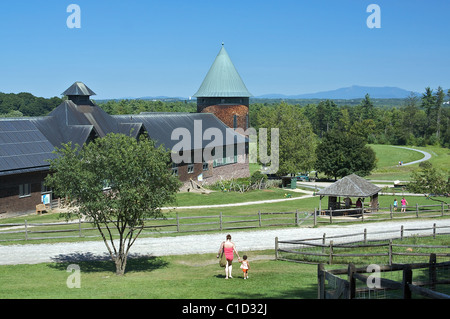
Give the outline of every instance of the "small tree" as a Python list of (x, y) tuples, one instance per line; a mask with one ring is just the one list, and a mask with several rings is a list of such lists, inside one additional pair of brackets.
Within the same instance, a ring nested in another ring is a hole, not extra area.
[(426, 161), (420, 163), (418, 170), (413, 171), (410, 182), (407, 187), (409, 191), (417, 193), (432, 194), (437, 195), (441, 195), (450, 193), (450, 179), (446, 179), (439, 171), (434, 168), (430, 162)]
[[(51, 173), (46, 178), (46, 184), (51, 187), (58, 196), (69, 198), (69, 206), (70, 210), (66, 218), (85, 216), (86, 220), (91, 220), (99, 231), (110, 255), (116, 266), (116, 275), (124, 275), (129, 250), (144, 228), (144, 219), (162, 216), (161, 208), (164, 204), (173, 202), (180, 185), (178, 178), (172, 175), (168, 165), (170, 159), (169, 154), (162, 146), (155, 148), (154, 142), (144, 137), (139, 140), (120, 134), (109, 134), (105, 137), (97, 139), (81, 148), (77, 145), (73, 147), (69, 142), (56, 150), (58, 157), (50, 162)], [(112, 234), (114, 229), (118, 235)]]

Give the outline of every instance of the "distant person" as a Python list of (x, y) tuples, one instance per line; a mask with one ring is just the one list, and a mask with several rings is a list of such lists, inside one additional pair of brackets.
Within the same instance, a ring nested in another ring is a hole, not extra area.
[(357, 202), (356, 203), (356, 208), (362, 208), (362, 203), (361, 198), (358, 198)]
[(231, 240), (231, 236), (229, 233), (226, 237), (226, 241), (222, 242), (218, 253), (217, 258), (223, 253), (225, 254), (226, 260), (227, 262), (225, 268), (225, 279), (232, 278), (232, 262), (234, 257), (234, 253), (236, 253), (239, 262), (240, 258), (238, 252), (236, 249), (235, 245)]
[(347, 209), (351, 207), (352, 205), (352, 200), (348, 197), (346, 197), (344, 201), (345, 201), (345, 208)]
[(401, 212), (403, 212), (401, 213), (406, 212), (406, 205), (408, 205), (408, 203), (404, 197), (403, 197), (401, 201), (401, 207), (402, 205)]
[(248, 277), (248, 271), (250, 267), (250, 265), (247, 259), (247, 255), (243, 255), (243, 261), (242, 259), (240, 268), (243, 270), (244, 278), (245, 279), (249, 278)]
[(395, 198), (393, 203), (394, 211), (396, 211), (398, 206), (398, 203), (396, 198)]

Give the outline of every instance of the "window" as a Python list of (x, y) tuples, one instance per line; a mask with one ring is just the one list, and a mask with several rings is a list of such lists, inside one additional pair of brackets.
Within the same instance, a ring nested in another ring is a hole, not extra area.
[(25, 184), (20, 184), (19, 187), (19, 197), (26, 197), (31, 196), (31, 184), (29, 183)]
[(226, 157), (217, 159), (213, 161), (213, 167), (216, 167), (225, 165), (230, 164), (237, 163), (237, 155), (233, 155), (233, 156)]
[(209, 169), (209, 164), (206, 162), (204, 162), (203, 165), (203, 171), (208, 171)]
[(42, 194), (47, 193), (53, 192), (52, 191), (52, 189), (51, 188), (46, 186), (44, 181), (42, 181), (41, 184), (41, 192)]
[(194, 173), (194, 164), (188, 164), (188, 166), (187, 170), (188, 174), (190, 174)]
[(174, 163), (172, 163), (172, 174), (176, 176), (178, 176), (178, 165)]

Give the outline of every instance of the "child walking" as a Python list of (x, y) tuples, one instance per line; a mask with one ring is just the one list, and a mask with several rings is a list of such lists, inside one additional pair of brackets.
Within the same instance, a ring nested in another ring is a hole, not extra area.
[(247, 259), (247, 255), (243, 255), (243, 260), (239, 262), (241, 262), (241, 266), (239, 267), (243, 270), (244, 278), (245, 279), (249, 278), (248, 277), (248, 271), (250, 267), (250, 265)]

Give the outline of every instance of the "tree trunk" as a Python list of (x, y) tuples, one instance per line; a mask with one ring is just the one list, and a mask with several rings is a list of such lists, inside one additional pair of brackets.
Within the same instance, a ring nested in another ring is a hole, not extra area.
[(116, 273), (116, 275), (124, 275), (125, 270), (127, 261), (127, 255), (125, 254), (120, 254), (115, 257)]

